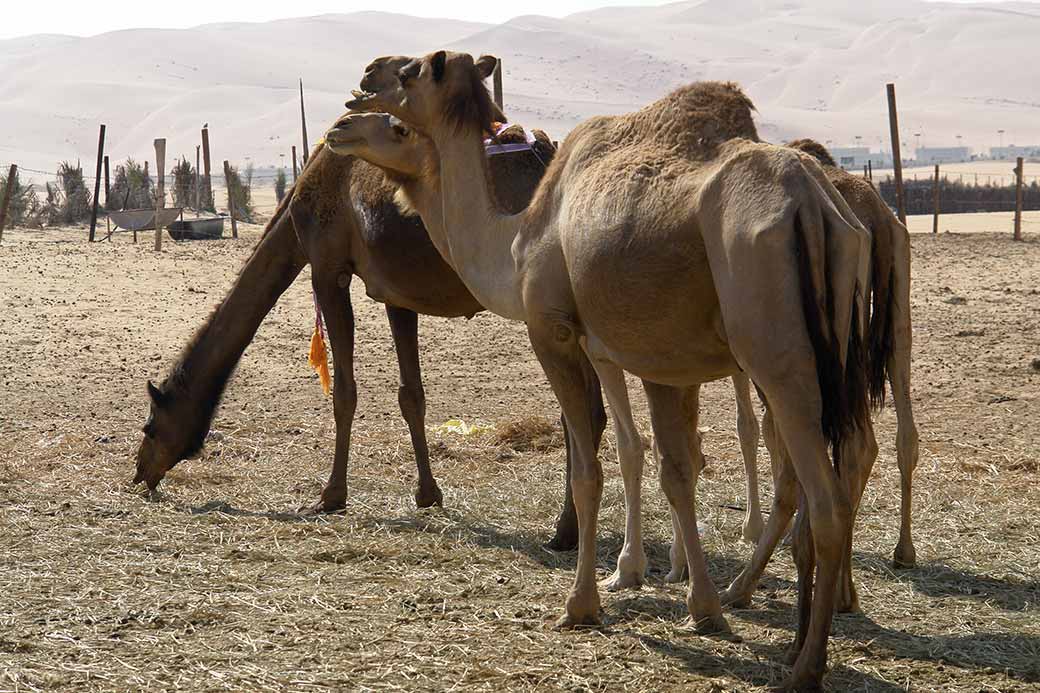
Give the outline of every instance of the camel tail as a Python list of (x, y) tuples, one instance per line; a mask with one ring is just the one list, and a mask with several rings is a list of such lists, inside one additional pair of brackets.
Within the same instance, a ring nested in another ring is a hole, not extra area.
[(895, 327), (896, 313), (894, 306), (896, 300), (894, 242), (895, 233), (906, 233), (894, 216), (886, 215), (892, 217), (872, 230), (871, 255), (871, 299), (872, 309), (867, 334), (867, 352), (869, 392), (871, 408), (879, 411), (884, 407), (886, 396), (886, 382), (889, 376), (889, 366), (895, 347)]
[[(822, 403), (821, 428), (831, 447), (834, 465), (840, 473), (840, 452), (844, 441), (853, 431), (864, 426), (869, 415), (869, 392), (867, 366), (861, 328), (862, 300), (857, 260), (859, 239), (838, 213), (830, 214), (819, 206), (801, 207), (795, 217), (795, 242), (803, 313), (814, 355)], [(852, 268), (833, 266), (842, 256), (852, 262)], [(826, 199), (820, 199), (824, 206), (829, 206)]]

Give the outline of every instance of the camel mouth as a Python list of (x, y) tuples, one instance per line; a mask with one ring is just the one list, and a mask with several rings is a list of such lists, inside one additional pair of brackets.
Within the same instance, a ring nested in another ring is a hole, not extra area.
[(372, 92), (355, 89), (350, 91), (353, 98), (345, 102), (346, 109), (354, 110), (358, 110), (362, 108), (368, 103), (376, 99), (378, 94)]
[(358, 135), (349, 133), (349, 131), (338, 128), (334, 128), (327, 131), (325, 135), (325, 142), (326, 146), (332, 149), (339, 147), (343, 147), (361, 143), (364, 138)]

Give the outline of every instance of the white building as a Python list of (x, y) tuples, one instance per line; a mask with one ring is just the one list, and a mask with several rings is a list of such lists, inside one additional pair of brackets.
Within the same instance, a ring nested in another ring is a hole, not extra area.
[(970, 147), (921, 147), (916, 150), (916, 159), (915, 163), (919, 165), (930, 165), (946, 163), (957, 163), (970, 161), (972, 156)]
[(990, 150), (990, 155), (992, 159), (999, 160), (1013, 161), (1020, 157), (1027, 159), (1034, 158), (1040, 158), (1040, 145), (1019, 146), (1013, 145), (1005, 147), (992, 147)]
[(868, 147), (837, 147), (828, 149), (836, 163), (845, 170), (855, 172), (861, 172), (868, 162), (873, 169), (887, 169), (892, 167), (892, 155), (879, 152), (871, 152)]

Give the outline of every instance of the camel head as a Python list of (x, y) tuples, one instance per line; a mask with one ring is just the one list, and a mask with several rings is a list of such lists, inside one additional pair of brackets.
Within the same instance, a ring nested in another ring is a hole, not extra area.
[(145, 436), (138, 449), (136, 460), (136, 473), (133, 484), (144, 483), (153, 492), (167, 473), (180, 461), (194, 456), (201, 448), (208, 428), (208, 420), (203, 421), (201, 426), (184, 424), (198, 418), (195, 412), (181, 411), (174, 395), (166, 391), (165, 385), (159, 388), (149, 380), (147, 387), (150, 400), (150, 414), (142, 430)]
[(383, 113), (355, 113), (341, 117), (325, 136), (326, 148), (339, 155), (346, 156), (356, 156), (377, 166), (385, 171), (415, 180), (436, 167), (436, 151), (431, 141), (393, 116)]
[(438, 51), (421, 58), (406, 59), (402, 57), (380, 58), (369, 65), (353, 100), (346, 103), (347, 107), (357, 111), (383, 110), (424, 131), (430, 131), (439, 126), (446, 126), (458, 131), (473, 127), (482, 133), (491, 131), (492, 122), (507, 122), (505, 117), (493, 101), (483, 81), (492, 74), (498, 59), (486, 54), (475, 61), (470, 54), (445, 51)]

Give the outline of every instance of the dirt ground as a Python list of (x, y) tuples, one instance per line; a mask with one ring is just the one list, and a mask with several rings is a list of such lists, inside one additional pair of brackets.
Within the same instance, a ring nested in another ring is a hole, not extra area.
[[(795, 628), (793, 566), (786, 549), (776, 556), (750, 609), (726, 612), (740, 642), (697, 636), (684, 620), (683, 587), (665, 584), (669, 521), (651, 464), (645, 481), (650, 584), (639, 591), (603, 595), (605, 627), (571, 633), (552, 630), (573, 575), (574, 553), (554, 554), (542, 548), (561, 500), (563, 452), (557, 439), (540, 452), (496, 445), (493, 432), (466, 436), (432, 430), (448, 418), (499, 427), (532, 415), (554, 420), (559, 413), (520, 326), (483, 314), (470, 321), (423, 318), (420, 327), (434, 470), (445, 493), (445, 508), (417, 511), (411, 497), (415, 463), (396, 401), (397, 370), (383, 312), (355, 281), (359, 399), (346, 512), (315, 518), (296, 513), (319, 494), (330, 466), (333, 436), (332, 407), (305, 361), (313, 315), (306, 270), (264, 323), (236, 373), (202, 458), (183, 463), (168, 476), (156, 501), (128, 485), (146, 411), (145, 380), (161, 379), (191, 334), (226, 291), (260, 231), (249, 226), (240, 240), (165, 245), (161, 255), (120, 235), (113, 243), (86, 244), (84, 231), (6, 231), (0, 261), (0, 690), (447, 690), (760, 691), (783, 678), (782, 654)], [(898, 529), (898, 485), (891, 406), (877, 418), (881, 451), (857, 526), (854, 567), (864, 613), (836, 616), (827, 683), (835, 691), (1040, 691), (1040, 240), (1012, 244), (1002, 221), (988, 233), (915, 235), (913, 303), (915, 332), (914, 397), (922, 440), (914, 506), (918, 569), (893, 571), (889, 562)], [(733, 578), (751, 552), (738, 535), (744, 492), (731, 391), (722, 383), (708, 386), (702, 399), (708, 469), (698, 498), (713, 575), (720, 587)], [(608, 429), (600, 539), (600, 574), (612, 572), (624, 527), (622, 486)], [(771, 498), (765, 447), (759, 450), (764, 502)], [(644, 398), (634, 390), (637, 420), (648, 430)]]

